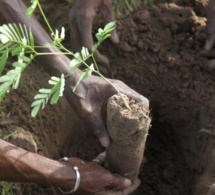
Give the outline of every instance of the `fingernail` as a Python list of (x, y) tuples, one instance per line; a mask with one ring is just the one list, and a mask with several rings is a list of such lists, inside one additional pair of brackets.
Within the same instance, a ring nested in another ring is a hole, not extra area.
[(104, 147), (108, 147), (110, 143), (110, 140), (109, 139), (105, 137), (101, 137), (100, 140), (101, 145)]
[(132, 181), (126, 178), (124, 181), (124, 187), (126, 188), (130, 187), (132, 183), (130, 182)]

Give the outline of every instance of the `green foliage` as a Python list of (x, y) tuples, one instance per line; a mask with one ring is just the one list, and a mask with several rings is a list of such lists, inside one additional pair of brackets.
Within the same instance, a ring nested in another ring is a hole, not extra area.
[(59, 97), (63, 96), (63, 94), (65, 83), (65, 79), (63, 73), (61, 77), (61, 78), (54, 77), (54, 76), (49, 80), (49, 84), (54, 86), (50, 89), (41, 89), (39, 90), (39, 94), (35, 95), (34, 99), (35, 99), (31, 106), (32, 107), (31, 116), (34, 117), (36, 116), (40, 109), (44, 109), (46, 104), (48, 103), (48, 101), (50, 98), (51, 96), (51, 100), (50, 103), (52, 104), (56, 104), (59, 98)]
[(154, 0), (144, 0), (144, 4), (152, 6), (154, 4)]
[(12, 133), (6, 133), (8, 134), (4, 133), (1, 133), (0, 135), (0, 139), (6, 140), (12, 136), (13, 135), (13, 131)]
[(113, 1), (114, 10), (116, 17), (120, 17), (124, 15), (127, 10), (128, 13), (128, 11), (130, 12), (135, 10), (140, 2), (142, 1), (140, 0), (116, 0), (118, 1)]
[(1, 195), (13, 195), (14, 194), (12, 189), (13, 185), (13, 182), (0, 182), (0, 191)]
[(5, 24), (1, 26), (0, 27), (0, 53), (4, 52), (7, 48), (9, 51), (13, 51), (13, 55), (18, 55), (24, 46), (25, 47), (27, 48), (27, 45), (34, 47), (34, 39), (31, 31), (30, 28), (26, 27), (26, 25), (18, 24), (18, 25), (13, 23), (11, 24)]
[[(73, 92), (75, 91), (80, 82), (87, 78), (94, 72), (95, 72), (101, 76), (101, 75), (97, 66), (97, 64), (96, 63), (97, 71), (95, 70), (94, 65), (95, 64), (91, 64), (89, 67), (85, 62), (89, 57), (93, 57), (93, 53), (91, 54), (89, 54), (88, 48), (82, 47), (82, 49), (80, 53), (78, 52), (74, 54), (74, 58), (70, 63), (70, 73), (73, 73), (77, 67), (78, 68), (79, 68), (81, 64), (85, 64), (87, 67), (84, 71), (83, 69), (83, 73), (81, 76), (78, 80), (74, 88), (73, 87)], [(116, 22), (111, 22), (107, 24), (106, 25), (103, 30), (100, 28), (96, 34), (96, 39), (97, 37), (98, 42), (94, 44), (92, 48), (92, 52), (94, 52), (101, 43), (102, 42), (106, 39), (111, 36), (110, 32), (114, 29), (115, 23)]]
[(75, 91), (77, 87), (80, 83), (82, 81), (90, 76), (95, 69), (93, 64), (92, 64), (84, 71), (83, 72), (83, 73), (79, 78), (73, 90), (73, 93)]
[(28, 17), (31, 17), (37, 6), (38, 2), (38, 0), (31, 0), (31, 6), (27, 8), (27, 9), (26, 13)]
[(144, 4), (152, 6), (154, 2), (154, 0), (115, 0), (114, 2), (113, 0), (114, 12), (117, 18), (118, 17), (122, 17), (126, 13), (131, 12), (137, 9), (139, 4), (143, 2)]
[(31, 32), (25, 25), (7, 24), (9, 25), (4, 25), (0, 27), (0, 53), (2, 53), (2, 55), (0, 59), (0, 75), (1, 75), (2, 72), (5, 66), (6, 62), (8, 58), (8, 54), (11, 53), (12, 56), (17, 56), (17, 61), (12, 64), (13, 68), (13, 69), (9, 70), (5, 75), (0, 76), (0, 97), (0, 101), (2, 100), (7, 92), (9, 92), (10, 88), (17, 89), (20, 81), (21, 75), (24, 70), (30, 62), (31, 61), (30, 57), (29, 57), (24, 54), (32, 52), (32, 50), (28, 48), (34, 46), (34, 40)]
[(69, 4), (71, 4), (75, 1), (73, 0), (63, 0), (65, 1)]
[(4, 50), (2, 56), (0, 58), (0, 77), (1, 75), (3, 70), (6, 64), (8, 56), (8, 50), (6, 50), (8, 49)]
[(110, 33), (114, 28), (115, 24), (115, 22), (111, 22), (107, 24), (104, 28), (105, 29), (101, 29), (101, 27), (98, 31), (98, 33), (96, 33), (96, 37), (99, 42), (100, 42), (111, 36)]
[(59, 31), (57, 30), (55, 31), (55, 35), (53, 32), (51, 35), (53, 39), (52, 45), (53, 44), (60, 47), (61, 49), (61, 42), (64, 40), (65, 36), (65, 29), (66, 28), (62, 27), (60, 37), (59, 35)]
[[(22, 72), (23, 72), (34, 58), (35, 56), (44, 55), (57, 55), (60, 53), (54, 53), (50, 52), (46, 53), (40, 52), (42, 53), (37, 52), (34, 48), (49, 48), (55, 46), (62, 50), (63, 54), (75, 57), (70, 61), (70, 70), (68, 76), (74, 74), (75, 70), (83, 64), (85, 67), (82, 74), (75, 85), (73, 89), (74, 92), (80, 83), (80, 82), (89, 77), (93, 72), (100, 76), (108, 82), (119, 92), (99, 71), (99, 70), (93, 55), (98, 46), (106, 39), (111, 36), (110, 34), (114, 27), (116, 22), (112, 22), (106, 25), (103, 29), (99, 29), (96, 37), (98, 41), (92, 48), (92, 53), (89, 53), (88, 49), (83, 47), (81, 51), (74, 54), (70, 51), (65, 48), (61, 43), (65, 36), (65, 29), (62, 27), (60, 34), (58, 30), (54, 32), (49, 23), (44, 13), (40, 4), (39, 0), (31, 0), (31, 6), (27, 10), (26, 14), (30, 17), (34, 12), (36, 7), (38, 7), (47, 25), (50, 30), (53, 41), (49, 46), (35, 46), (33, 36), (30, 28), (28, 28), (24, 25), (18, 24), (9, 24), (0, 26), (0, 91), (0, 101), (4, 98), (5, 94), (12, 89), (16, 89), (18, 88)], [(49, 89), (40, 89), (38, 94), (34, 96), (34, 101), (31, 106), (32, 107), (31, 116), (34, 117), (37, 115), (40, 109), (44, 109), (46, 104), (50, 101), (50, 104), (56, 104), (58, 100), (63, 94), (65, 83), (65, 78), (62, 74), (60, 78), (55, 77), (51, 77), (49, 84), (53, 86)], [(17, 61), (12, 63), (12, 69), (8, 71), (5, 75), (1, 75), (7, 61), (8, 57), (11, 53), (12, 56), (17, 56)], [(92, 58), (94, 63), (89, 65), (85, 62), (88, 58)], [(96, 69), (93, 67), (96, 66)]]
[(88, 49), (84, 47), (82, 47), (81, 53), (78, 52), (74, 54), (74, 58), (70, 61), (70, 71), (68, 72), (72, 73), (74, 72), (77, 67), (78, 69), (80, 65), (84, 63), (83, 62), (87, 60), (90, 56)]

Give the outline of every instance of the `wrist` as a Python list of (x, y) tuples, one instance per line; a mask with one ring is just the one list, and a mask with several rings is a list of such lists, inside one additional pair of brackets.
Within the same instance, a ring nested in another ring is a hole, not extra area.
[[(58, 186), (58, 190), (62, 193), (65, 194), (69, 194), (73, 193), (77, 191), (80, 185), (80, 175), (79, 171), (78, 166), (74, 166), (73, 169), (75, 173), (76, 177), (76, 179), (74, 187), (68, 191), (68, 190), (66, 191), (61, 189), (63, 188), (59, 187)], [(68, 157), (64, 157), (60, 159), (60, 161), (67, 162), (69, 161)]]
[(47, 179), (50, 186), (61, 187), (59, 188), (68, 189), (72, 189), (75, 184), (76, 179), (76, 175), (72, 166), (70, 166), (67, 162), (63, 162), (55, 161), (55, 170), (51, 172), (53, 173), (47, 174), (49, 175)]

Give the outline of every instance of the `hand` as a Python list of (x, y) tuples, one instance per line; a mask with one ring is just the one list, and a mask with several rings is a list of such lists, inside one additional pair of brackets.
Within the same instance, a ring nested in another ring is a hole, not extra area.
[[(97, 13), (101, 13), (103, 19), (105, 24), (110, 23), (108, 22), (114, 21), (113, 9), (111, 0), (76, 0), (73, 4), (69, 14), (70, 28), (70, 37), (72, 49), (73, 52), (79, 52), (83, 46), (87, 47), (90, 51), (93, 45), (92, 28), (94, 18)], [(94, 52), (94, 56), (98, 64), (108, 65), (109, 61), (107, 57), (103, 55), (98, 51), (98, 50)], [(113, 43), (118, 44), (119, 40), (116, 30), (114, 29), (111, 34), (110, 40), (111, 39)]]
[(206, 31), (206, 37), (205, 50), (209, 50), (213, 47), (215, 39), (215, 0), (209, 0), (208, 4), (206, 8), (206, 16), (207, 20)]
[[(140, 181), (137, 179), (131, 186), (131, 182), (130, 180), (118, 175), (113, 174), (108, 171), (100, 166), (98, 165), (102, 163), (103, 163), (105, 156), (105, 152), (103, 152), (94, 159), (93, 162), (86, 162), (77, 158), (70, 158), (69, 157), (68, 162), (64, 162), (67, 166), (69, 162), (69, 165), (72, 167), (77, 166), (80, 174), (81, 179), (80, 181), (80, 185), (76, 193), (74, 194), (83, 195), (87, 194), (92, 195), (90, 194), (97, 195), (127, 195), (136, 190), (139, 185), (140, 185)], [(99, 161), (99, 164), (95, 163)]]
[[(71, 99), (70, 103), (75, 110), (78, 114), (90, 127), (94, 132), (94, 133), (98, 138), (103, 146), (106, 147), (108, 146), (110, 142), (108, 134), (103, 120), (101, 116), (101, 111), (103, 104), (113, 95), (117, 93), (114, 88), (102, 78), (95, 76), (90, 76), (89, 78), (83, 81), (76, 89), (75, 93), (71, 93), (72, 98), (67, 97), (68, 100)], [(149, 101), (144, 97), (130, 88), (122, 82), (117, 80), (110, 80), (119, 90), (122, 93), (126, 95), (130, 98), (136, 101), (136, 103), (142, 104), (147, 111), (149, 108)], [(72, 86), (68, 91), (71, 91)], [(69, 94), (68, 92), (67, 90), (67, 94)]]
[[(108, 135), (107, 131), (101, 116), (101, 109), (103, 105), (108, 99), (110, 97), (116, 93), (115, 89), (100, 77), (93, 76), (81, 82), (81, 83), (73, 94), (72, 90), (77, 80), (76, 75), (74, 75), (66, 79), (66, 84), (65, 95), (67, 99), (70, 104), (76, 111), (81, 118), (86, 121), (97, 136), (104, 147), (108, 146), (110, 141)], [(11, 1), (2, 0), (0, 3), (0, 12), (5, 22), (17, 22), (23, 23), (30, 27), (34, 35), (35, 41), (38, 45), (45, 46), (50, 44), (51, 39), (38, 22), (34, 17), (28, 18), (25, 13), (26, 8), (21, 0)], [(103, 14), (103, 18), (107, 23), (111, 17), (110, 6), (106, 7), (103, 5), (109, 5), (110, 1), (111, 0), (77, 0), (76, 3), (82, 2), (79, 6), (83, 6), (82, 11), (77, 11), (77, 17), (79, 12), (82, 15), (79, 18), (79, 24), (82, 25), (79, 30), (83, 29), (81, 36), (82, 40), (88, 43), (93, 44), (92, 40), (91, 31), (89, 33), (89, 26), (88, 31), (85, 35), (83, 28), (90, 24), (90, 28), (92, 24), (93, 15), (84, 19), (83, 17), (88, 15), (83, 15), (84, 14), (83, 10), (87, 11), (85, 6), (89, 6), (92, 8), (86, 12), (88, 13), (98, 7)], [(59, 76), (63, 73), (64, 75), (68, 74), (69, 69), (68, 65), (70, 61), (67, 57), (63, 55), (57, 56), (42, 56), (37, 59), (40, 64), (52, 75)], [(130, 88), (122, 82), (115, 80), (111, 80), (120, 91), (122, 93), (135, 100), (135, 101), (144, 105), (146, 109), (149, 109), (149, 103), (147, 99)], [(50, 48), (49, 52), (60, 52), (56, 47)], [(116, 40), (117, 35), (113, 35), (113, 34), (117, 32), (113, 31), (112, 37)], [(81, 73), (79, 70), (79, 76)], [(82, 20), (83, 24), (80, 23)]]

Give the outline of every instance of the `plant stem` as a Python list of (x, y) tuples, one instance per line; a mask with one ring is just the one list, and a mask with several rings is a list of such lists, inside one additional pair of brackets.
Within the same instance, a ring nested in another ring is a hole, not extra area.
[(51, 33), (52, 34), (54, 34), (54, 32), (48, 21), (48, 20), (45, 15), (41, 6), (39, 0), (38, 1), (38, 7), (42, 15), (45, 22)]
[(74, 55), (72, 53), (62, 52), (56, 53), (48, 52), (46, 53), (39, 53), (35, 54), (38, 56), (47, 55)]
[(116, 86), (112, 83), (105, 77), (99, 72), (94, 70), (95, 73), (97, 74), (112, 86), (116, 91), (123, 101), (124, 105), (130, 110), (131, 110), (131, 108), (125, 100), (120, 92), (117, 88), (118, 87), (114, 87)]

